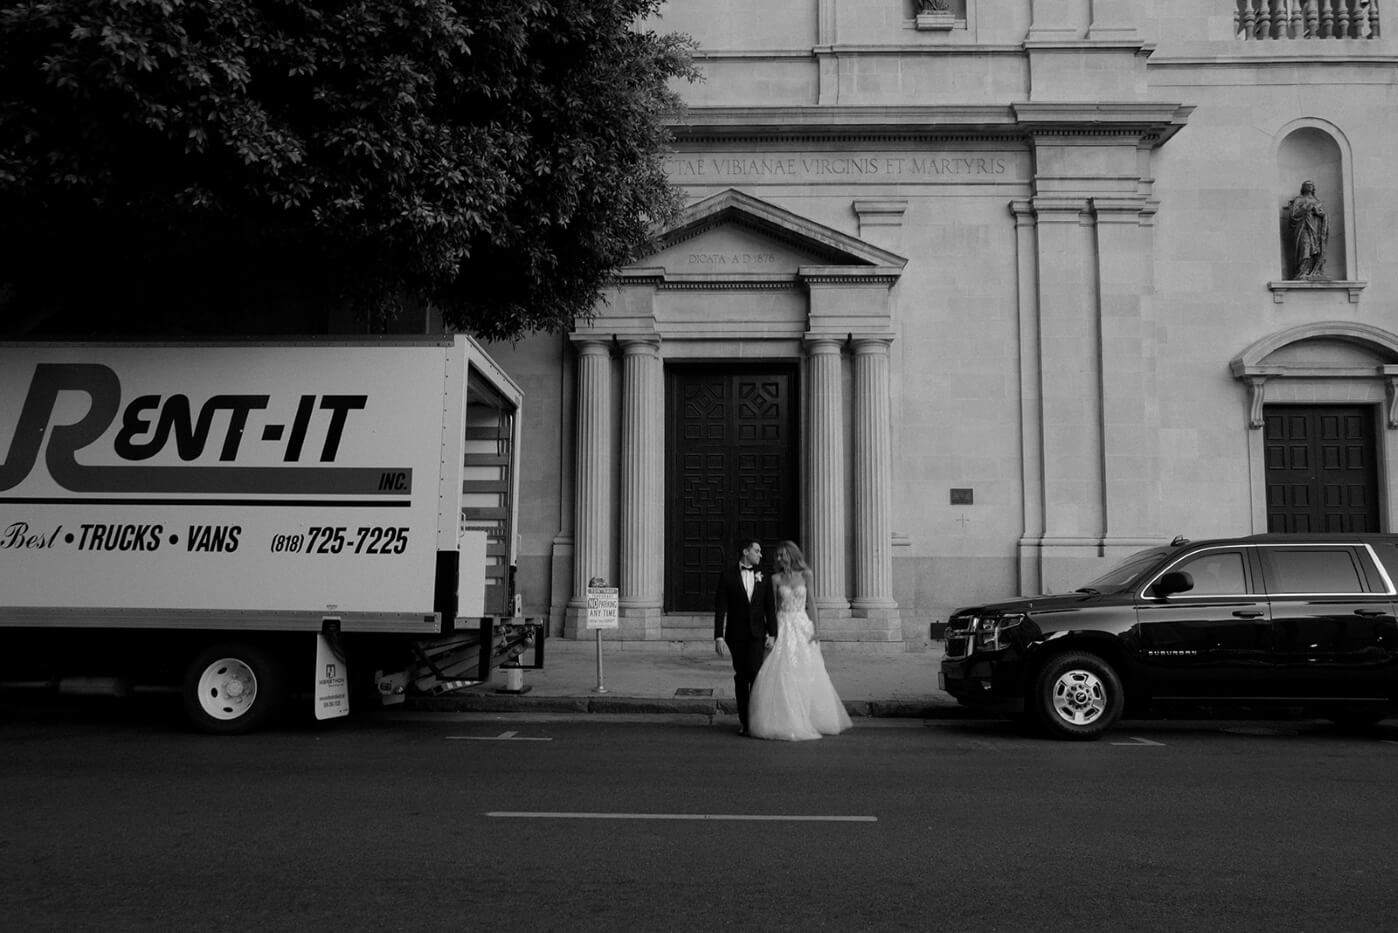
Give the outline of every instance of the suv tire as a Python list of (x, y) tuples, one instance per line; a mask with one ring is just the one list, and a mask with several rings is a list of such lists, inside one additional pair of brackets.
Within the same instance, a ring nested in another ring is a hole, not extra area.
[(1086, 652), (1067, 652), (1050, 657), (1039, 671), (1030, 700), (1033, 711), (1042, 727), (1053, 737), (1074, 740), (1090, 740), (1098, 738), (1112, 727), (1122, 714), (1125, 698), (1120, 679), (1111, 665), (1098, 655)]

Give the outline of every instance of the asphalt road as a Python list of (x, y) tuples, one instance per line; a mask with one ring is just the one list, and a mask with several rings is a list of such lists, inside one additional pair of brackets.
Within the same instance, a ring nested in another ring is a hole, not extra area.
[(18, 930), (774, 930), (1382, 930), (1398, 924), (1398, 729), (1391, 723), (1368, 735), (1348, 735), (1319, 722), (1129, 722), (1102, 743), (1050, 743), (994, 721), (859, 721), (847, 735), (803, 744), (761, 743), (700, 719), (591, 717), (568, 721), (442, 715), (354, 721), (222, 740), (189, 734), (160, 708), (79, 704), (41, 710), (0, 708), (0, 928)]

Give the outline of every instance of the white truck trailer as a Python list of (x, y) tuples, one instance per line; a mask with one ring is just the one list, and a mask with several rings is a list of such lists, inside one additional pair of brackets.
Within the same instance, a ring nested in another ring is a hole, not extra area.
[(306, 698), (318, 719), (346, 715), (351, 694), (394, 701), (478, 685), (499, 665), (542, 667), (544, 624), (520, 615), (513, 585), (521, 391), (473, 339), (440, 338), (161, 343), (5, 343), (0, 351), (0, 688), (49, 688), (72, 693), (178, 688), (191, 721), (206, 732), (241, 733), (264, 725), (292, 698)]

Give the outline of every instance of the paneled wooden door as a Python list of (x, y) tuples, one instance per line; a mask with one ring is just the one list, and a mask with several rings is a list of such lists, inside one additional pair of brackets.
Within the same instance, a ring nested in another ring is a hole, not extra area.
[(798, 375), (795, 368), (765, 367), (761, 370), (676, 366), (667, 371), (667, 432), (665, 609), (672, 612), (711, 612), (716, 578), (726, 560), (738, 558), (732, 549), (737, 538), (750, 535), (761, 540), (769, 558), (773, 544), (784, 538), (796, 538), (798, 531)]
[(1376, 458), (1375, 410), (1362, 406), (1315, 406), (1267, 405), (1264, 410), (1264, 435), (1268, 531), (1284, 533), (1330, 532), (1375, 532), (1380, 530)]

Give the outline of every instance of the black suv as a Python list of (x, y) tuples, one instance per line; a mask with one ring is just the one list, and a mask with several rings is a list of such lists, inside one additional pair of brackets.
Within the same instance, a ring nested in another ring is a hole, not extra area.
[(1378, 722), (1398, 705), (1398, 535), (1305, 535), (1287, 534), (1173, 543), (1134, 554), (1107, 574), (1070, 594), (1023, 598), (957, 610), (948, 621), (939, 685), (963, 704), (1030, 713), (1051, 735), (1090, 740), (1106, 732), (1127, 708), (1174, 700), (1255, 705), (1273, 703), (1311, 708), (1335, 720), (1353, 723)]

